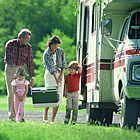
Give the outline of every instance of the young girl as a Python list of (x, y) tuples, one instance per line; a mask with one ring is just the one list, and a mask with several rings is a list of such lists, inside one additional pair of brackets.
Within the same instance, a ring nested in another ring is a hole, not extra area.
[(12, 88), (12, 90), (14, 94), (14, 103), (15, 107), (16, 119), (17, 122), (22, 122), (24, 108), (24, 104), (26, 99), (26, 95), (28, 92), (28, 87), (29, 81), (25, 80), (25, 76), (27, 76), (27, 74), (24, 68), (18, 68), (15, 74), (13, 75), (17, 77), (17, 79), (15, 79), (11, 82)]

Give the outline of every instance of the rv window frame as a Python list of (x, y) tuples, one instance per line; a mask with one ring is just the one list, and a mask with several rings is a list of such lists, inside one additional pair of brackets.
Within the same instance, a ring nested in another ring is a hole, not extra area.
[[(124, 41), (125, 39), (125, 35), (127, 34), (128, 30), (128, 25), (130, 21), (129, 22), (129, 18), (126, 18), (123, 25), (121, 32), (120, 39), (120, 41)], [(118, 43), (121, 44), (121, 43), (122, 42)]]

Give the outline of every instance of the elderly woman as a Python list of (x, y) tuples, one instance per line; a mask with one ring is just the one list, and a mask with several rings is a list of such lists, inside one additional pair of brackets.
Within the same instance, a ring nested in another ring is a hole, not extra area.
[[(64, 72), (67, 67), (65, 58), (64, 53), (62, 48), (58, 47), (61, 42), (60, 38), (58, 36), (54, 36), (48, 40), (46, 45), (48, 48), (44, 51), (43, 58), (43, 63), (45, 68), (46, 68), (44, 76), (45, 82), (45, 87), (47, 87), (58, 86), (59, 90), (59, 93), (60, 103), (62, 103), (63, 96), (64, 80)], [(52, 115), (51, 124), (55, 123), (54, 122), (55, 117), (57, 113), (59, 106), (59, 104), (57, 107), (53, 107), (53, 111)], [(49, 107), (46, 107), (45, 110), (43, 117), (43, 122), (47, 123), (48, 121), (48, 111)]]

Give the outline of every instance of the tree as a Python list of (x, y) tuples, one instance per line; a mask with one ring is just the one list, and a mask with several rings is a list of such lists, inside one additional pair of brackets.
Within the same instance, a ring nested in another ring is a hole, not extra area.
[[(27, 28), (31, 30), (32, 34), (33, 34), (29, 43), (32, 45), (33, 49), (33, 54), (35, 58), (43, 53), (42, 49), (40, 47), (39, 42), (44, 42), (44, 38), (46, 38), (46, 34), (51, 36), (52, 32), (55, 28), (60, 29), (54, 33), (59, 35), (63, 41), (63, 44), (67, 39), (69, 45), (65, 44), (66, 48), (64, 48), (64, 51), (69, 52), (71, 52), (73, 47), (71, 46), (75, 46), (76, 34), (76, 16), (73, 15), (73, 2), (75, 2), (78, 0), (54, 0), (56, 1), (48, 0), (0, 0), (0, 19), (1, 23), (0, 28), (0, 65), (1, 65), (0, 72), (2, 76), (0, 83), (1, 84), (0, 89), (1, 90), (5, 89), (4, 63), (5, 45), (7, 41), (11, 39), (16, 38), (19, 32), (22, 28)], [(39, 61), (42, 65), (42, 56), (40, 61), (39, 59), (38, 62), (35, 62), (35, 75), (36, 75), (35, 79), (38, 81), (40, 78), (38, 75), (38, 71), (42, 71), (42, 68), (37, 65)], [(66, 57), (68, 63), (71, 59), (75, 59), (75, 54), (70, 56), (69, 57), (69, 53)], [(46, 41), (44, 45), (41, 45), (45, 48), (46, 44)], [(44, 83), (40, 84), (38, 85), (44, 85)], [(61, 37), (64, 35), (64, 39)], [(75, 49), (74, 52), (76, 52)], [(62, 33), (64, 34), (59, 34)]]
[[(62, 42), (63, 43), (58, 46), (61, 47), (64, 51), (65, 56), (67, 65), (69, 64), (69, 62), (76, 59), (76, 47), (77, 46), (73, 45), (74, 41), (74, 38), (71, 38), (62, 32), (58, 29), (53, 29), (51, 35), (47, 34), (43, 39), (44, 40), (38, 43), (38, 48), (40, 48), (36, 53), (35, 57), (34, 62), (37, 67), (35, 70), (35, 86), (44, 86), (44, 75), (45, 69), (43, 65), (43, 52), (48, 48), (46, 48), (47, 40), (53, 36), (54, 35), (56, 35), (60, 37), (62, 41)], [(65, 72), (65, 76), (68, 72), (68, 71), (67, 69)]]

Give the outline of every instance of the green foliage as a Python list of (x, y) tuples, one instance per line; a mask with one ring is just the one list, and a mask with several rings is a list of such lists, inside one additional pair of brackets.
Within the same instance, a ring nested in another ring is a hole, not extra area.
[(5, 91), (6, 87), (5, 75), (4, 71), (0, 71), (1, 78), (0, 79), (0, 83), (1, 87), (0, 85), (0, 91), (2, 91), (2, 93), (6, 93), (6, 89)]
[[(44, 68), (42, 62), (42, 58), (43, 52), (46, 48), (46, 42), (48, 38), (54, 34), (58, 34), (62, 40), (63, 42), (62, 46), (66, 55), (67, 63), (70, 61), (75, 59), (75, 55), (76, 25), (76, 16), (73, 15), (73, 3), (77, 3), (77, 0), (54, 0), (56, 1), (48, 0), (0, 0), (0, 23), (1, 21), (0, 30), (0, 63), (1, 67), (0, 72), (5, 70), (4, 69), (4, 63), (3, 61), (5, 53), (5, 44), (8, 40), (16, 38), (19, 32), (22, 28), (27, 28), (32, 31), (32, 36), (30, 42), (28, 42), (32, 45), (33, 49), (33, 53), (35, 58), (35, 80), (36, 86), (40, 86), (44, 85)], [(5, 91), (5, 79), (1, 78), (0, 82), (3, 84), (0, 87), (0, 91), (1, 89), (4, 93)], [(66, 53), (71, 53), (71, 55), (70, 55)], [(54, 33), (51, 32), (53, 31)]]
[(79, 15), (78, 5), (75, 1), (73, 4), (73, 13), (76, 17), (78, 13)]
[[(37, 46), (39, 47), (37, 48), (41, 48), (40, 49), (36, 51), (36, 53), (35, 57), (34, 62), (37, 67), (35, 70), (35, 85), (38, 86), (44, 86), (44, 75), (45, 69), (43, 65), (43, 53), (47, 48), (46, 49), (47, 40), (53, 36), (54, 35), (56, 35), (60, 37), (62, 41), (62, 42), (63, 43), (58, 46), (61, 47), (64, 51), (65, 56), (67, 64), (68, 65), (70, 61), (75, 60), (76, 60), (76, 46), (72, 44), (74, 44), (74, 38), (71, 38), (62, 32), (58, 29), (53, 29), (51, 35), (47, 34), (46, 37), (43, 37), (43, 41), (39, 42)], [(65, 73), (65, 76), (68, 72), (68, 69)]]

